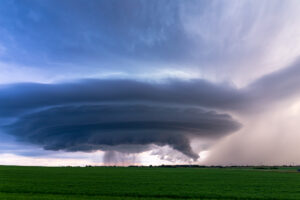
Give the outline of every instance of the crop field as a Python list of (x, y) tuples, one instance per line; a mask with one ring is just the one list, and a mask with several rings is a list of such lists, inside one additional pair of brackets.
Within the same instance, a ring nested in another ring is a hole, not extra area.
[(254, 200), (265, 199), (300, 199), (300, 175), (295, 168), (264, 169), (244, 168), (175, 168), (107, 167), (28, 167), (0, 166), (0, 200), (44, 200), (105, 200), (154, 199), (239, 199), (250, 199)]

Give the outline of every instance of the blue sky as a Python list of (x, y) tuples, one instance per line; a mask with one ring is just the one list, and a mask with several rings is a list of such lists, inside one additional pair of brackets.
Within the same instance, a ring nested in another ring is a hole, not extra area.
[[(147, 164), (199, 162), (206, 164), (225, 164), (232, 163), (243, 164), (300, 162), (297, 157), (297, 145), (293, 143), (298, 137), (296, 123), (300, 117), (299, 108), (299, 80), (300, 27), (299, 16), (300, 4), (297, 0), (225, 1), (130, 0), (126, 1), (114, 0), (36, 0), (24, 1), (4, 0), (0, 3), (0, 148), (0, 164), (34, 164), (67, 165), (102, 164), (106, 162)], [(270, 122), (276, 124), (277, 128), (269, 127)], [(258, 143), (259, 147), (254, 150), (250, 147)], [(269, 152), (276, 152), (278, 156), (274, 156)]]

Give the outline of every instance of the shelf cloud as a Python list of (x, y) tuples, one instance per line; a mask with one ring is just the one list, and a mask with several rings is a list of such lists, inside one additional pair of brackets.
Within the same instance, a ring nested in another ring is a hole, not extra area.
[[(226, 163), (236, 163), (244, 159), (246, 164), (260, 159), (275, 161), (277, 154), (282, 162), (299, 147), (293, 142), (298, 140), (298, 118), (300, 111), (300, 57), (300, 3), (296, 0), (283, 1), (279, 0), (229, 0), (225, 2), (210, 0), (197, 1), (163, 0), (156, 1), (142, 0), (131, 0), (127, 2), (116, 0), (103, 1), (93, 0), (67, 0), (19, 1), (1, 0), (0, 12), (0, 157), (5, 153), (41, 157), (60, 154), (77, 155), (100, 155), (99, 159), (106, 163), (123, 162), (122, 155), (128, 158), (128, 162), (136, 162), (156, 164), (161, 163), (146, 157), (163, 160), (170, 163), (204, 161), (197, 156), (202, 155), (217, 163), (223, 159)], [(268, 156), (261, 156), (267, 149), (273, 149)], [(293, 160), (299, 156), (294, 154)], [(83, 156), (86, 163), (88, 158)], [(282, 142), (281, 146), (275, 144)], [(286, 137), (291, 137), (284, 142)]]
[[(84, 151), (105, 150), (107, 146), (116, 146), (116, 151), (119, 145), (144, 145), (155, 144), (161, 146), (168, 145), (190, 157), (195, 159), (199, 156), (191, 150), (190, 143), (191, 138), (219, 138), (238, 129), (240, 125), (228, 115), (205, 111), (195, 108), (169, 107), (149, 105), (126, 105), (107, 104), (103, 105), (65, 106), (55, 107), (19, 117), (18, 121), (6, 127), (6, 131), (14, 135), (19, 139), (31, 143), (40, 145), (49, 150)], [(144, 149), (136, 148), (137, 153)]]
[[(187, 81), (171, 79), (160, 82), (145, 82), (130, 80), (81, 80), (67, 83), (49, 84), (25, 83), (2, 85), (0, 92), (0, 107), (2, 111), (0, 117), (5, 118), (13, 116), (17, 119), (13, 122), (3, 126), (6, 132), (16, 136), (19, 140), (39, 145), (48, 150), (87, 151), (111, 149), (118, 150), (119, 146), (126, 145), (144, 145), (146, 150), (147, 145), (154, 144), (161, 146), (168, 145), (194, 159), (198, 159), (198, 154), (191, 149), (190, 142), (192, 138), (210, 138), (216, 140), (239, 129), (242, 125), (232, 117), (230, 113), (240, 113), (244, 114), (265, 104), (271, 104), (281, 99), (281, 93), (285, 93), (283, 97), (287, 98), (298, 93), (299, 75), (299, 65), (297, 62), (288, 68), (262, 77), (246, 87), (239, 89), (229, 84), (218, 84), (199, 79)], [(141, 152), (144, 148), (136, 148), (136, 152)], [(276, 89), (280, 87), (280, 94)]]

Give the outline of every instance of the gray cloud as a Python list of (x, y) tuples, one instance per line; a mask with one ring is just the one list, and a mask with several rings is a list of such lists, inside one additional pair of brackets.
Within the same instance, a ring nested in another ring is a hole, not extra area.
[[(17, 122), (5, 127), (5, 130), (14, 135), (20, 140), (31, 143), (41, 145), (46, 149), (51, 150), (82, 151), (90, 151), (99, 149), (108, 150), (107, 146), (114, 146), (117, 150), (119, 145), (144, 145), (155, 144), (160, 146), (169, 145), (186, 155), (195, 159), (199, 156), (191, 150), (190, 143), (190, 139), (195, 137), (206, 138), (219, 138), (238, 129), (240, 125), (236, 122), (228, 115), (209, 112), (196, 108), (167, 107), (157, 106), (133, 105), (111, 105), (66, 106), (51, 108), (46, 110), (23, 116)], [(141, 148), (134, 149), (139, 152), (146, 149)]]
[(243, 96), (237, 89), (227, 84), (216, 84), (200, 79), (188, 81), (183, 81), (172, 79), (162, 83), (149, 83), (131, 80), (84, 80), (71, 83), (49, 84), (22, 83), (18, 84), (4, 85), (0, 91), (0, 106), (1, 112), (0, 116), (6, 116), (17, 115), (33, 109), (47, 106), (71, 104), (72, 103), (88, 103), (111, 102), (144, 102), (174, 104), (193, 105), (206, 107), (226, 109), (234, 109), (242, 100)]
[(166, 104), (171, 104), (192, 105), (216, 109), (235, 111), (239, 112), (243, 110), (252, 109), (260, 105), (268, 102), (268, 104), (298, 94), (299, 90), (297, 86), (300, 84), (300, 65), (298, 60), (290, 66), (286, 68), (264, 76), (260, 78), (243, 88), (239, 89), (228, 83), (221, 83), (217, 84), (201, 79), (195, 79), (187, 81), (172, 79), (166, 80), (162, 82), (148, 82), (120, 79), (89, 79), (66, 83), (51, 84), (23, 83), (4, 85), (0, 86), (0, 117), (7, 117), (16, 116), (33, 109), (50, 106), (84, 103), (119, 102), (142, 102)]
[(199, 79), (187, 81), (181, 81), (172, 79), (161, 82), (145, 82), (129, 80), (83, 80), (71, 83), (45, 84), (22, 83), (18, 84), (4, 85), (0, 86), (0, 118), (8, 120), (15, 117), (16, 121), (6, 126), (2, 125), (6, 132), (15, 136), (20, 140), (40, 145), (49, 150), (84, 151), (91, 151), (99, 149), (112, 151), (117, 150), (123, 151), (130, 146), (137, 146), (128, 151), (133, 153), (146, 150), (151, 143), (161, 146), (168, 145), (188, 156), (196, 159), (198, 155), (190, 148), (190, 141), (194, 138), (210, 138), (217, 139), (237, 130), (241, 126), (228, 114), (219, 114), (223, 112), (245, 114), (249, 112), (258, 111), (275, 103), (299, 94), (299, 62), (296, 62), (289, 67), (262, 77), (246, 87), (239, 89), (227, 83), (218, 84)]
[(252, 83), (247, 86), (242, 92), (247, 96), (247, 102), (251, 109), (254, 108), (268, 107), (274, 103), (278, 102), (283, 99), (286, 99), (300, 95), (300, 90), (299, 86), (300, 84), (300, 60), (299, 58), (294, 62), (290, 66), (272, 73), (264, 76)]

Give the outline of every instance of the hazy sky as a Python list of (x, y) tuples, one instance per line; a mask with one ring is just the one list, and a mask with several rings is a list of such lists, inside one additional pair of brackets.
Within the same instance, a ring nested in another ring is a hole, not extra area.
[(194, 163), (211, 165), (258, 164), (300, 164), (299, 131), (300, 109), (300, 16), (300, 2), (296, 0), (252, 0), (246, 1), (180, 0), (34, 0), (26, 1), (3, 0), (0, 4), (0, 164), (37, 165), (94, 165), (111, 164), (126, 165), (131, 164)]

